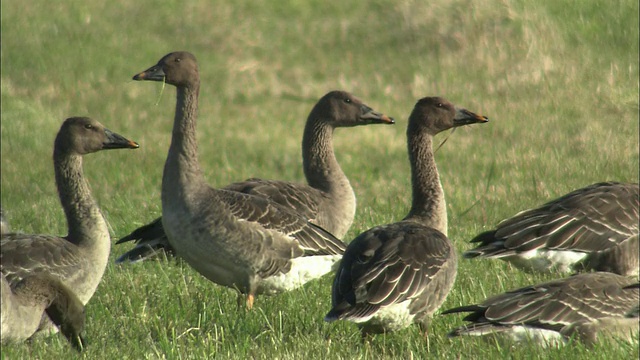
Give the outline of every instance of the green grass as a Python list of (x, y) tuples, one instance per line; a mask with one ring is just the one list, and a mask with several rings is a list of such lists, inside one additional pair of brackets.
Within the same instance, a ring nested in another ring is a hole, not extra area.
[[(324, 0), (279, 2), (263, 1), (114, 1), (76, 0), (63, 3), (37, 0), (2, 2), (1, 202), (14, 229), (25, 232), (64, 234), (66, 223), (56, 195), (51, 158), (53, 139), (64, 117), (87, 114), (142, 145), (136, 151), (111, 151), (87, 156), (85, 163), (87, 177), (117, 239), (160, 214), (160, 181), (173, 118), (174, 89), (131, 81), (132, 75), (154, 64), (163, 55), (174, 50), (189, 50), (199, 58), (202, 79), (199, 130), (200, 159), (209, 182), (216, 186), (254, 176), (302, 181), (300, 146), (304, 119), (317, 99), (333, 88), (351, 91), (375, 109), (397, 118), (397, 125), (337, 130), (335, 144), (339, 160), (354, 186), (359, 202), (355, 221), (345, 240), (375, 225), (396, 221), (407, 212), (410, 202), (409, 170), (404, 135), (407, 117), (418, 97), (439, 94), (470, 110), (489, 116), (491, 122), (458, 130), (436, 154), (449, 209), (449, 236), (462, 252), (470, 238), (516, 212), (599, 180), (639, 181), (638, 1), (603, 1), (465, 0), (338, 2)], [(234, 292), (213, 285), (184, 264), (153, 262), (132, 266), (109, 265), (102, 283), (87, 308), (87, 337), (89, 345), (83, 357), (94, 359), (187, 358), (365, 358), (406, 358), (638, 359), (638, 347), (603, 344), (589, 350), (580, 345), (544, 351), (525, 345), (505, 349), (472, 339), (446, 339), (446, 331), (462, 323), (460, 316), (434, 317), (427, 346), (416, 327), (374, 338), (370, 344), (361, 344), (357, 328), (351, 323), (323, 323), (322, 318), (330, 306), (328, 278), (291, 293), (259, 298), (252, 313), (237, 309)], [(474, 302), (503, 290), (555, 277), (525, 274), (500, 262), (460, 260), (458, 280), (443, 308)], [(2, 359), (34, 358), (47, 359), (78, 357), (59, 335), (27, 343), (2, 346)], [(113, 260), (130, 247), (113, 247)]]

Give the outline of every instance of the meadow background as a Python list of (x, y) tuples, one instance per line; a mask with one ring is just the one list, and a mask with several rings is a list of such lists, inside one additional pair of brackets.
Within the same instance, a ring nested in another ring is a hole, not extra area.
[[(160, 197), (161, 174), (169, 142), (176, 91), (160, 84), (132, 82), (131, 77), (173, 50), (189, 50), (199, 58), (201, 78), (199, 137), (200, 160), (210, 184), (217, 186), (255, 176), (303, 182), (300, 145), (305, 118), (316, 100), (332, 89), (349, 90), (378, 111), (397, 118), (395, 126), (375, 126), (336, 130), (335, 147), (339, 161), (351, 181), (359, 201), (355, 221), (344, 241), (373, 226), (400, 220), (410, 206), (410, 180), (405, 141), (406, 120), (417, 98), (436, 94), (490, 118), (490, 123), (458, 129), (436, 155), (448, 203), (450, 237), (460, 252), (469, 248), (468, 240), (507, 217), (588, 184), (606, 180), (637, 182), (639, 163), (639, 71), (638, 0), (572, 0), (382, 0), (368, 1), (294, 0), (274, 2), (265, 0), (129, 1), (70, 0), (63, 2), (35, 0), (1, 2), (1, 203), (14, 230), (31, 233), (66, 234), (66, 222), (56, 194), (51, 157), (53, 139), (65, 117), (87, 114), (142, 145), (139, 150), (102, 152), (85, 157), (85, 173), (111, 228), (113, 242), (161, 214)], [(294, 292), (272, 297), (259, 297), (252, 312), (236, 309), (235, 292), (214, 285), (181, 262), (165, 261), (122, 266), (108, 265), (104, 279), (87, 308), (86, 351), (78, 356), (59, 335), (2, 347), (2, 358), (173, 359), (229, 358), (286, 359), (462, 358), (585, 359), (638, 359), (638, 348), (621, 344), (602, 344), (591, 350), (579, 345), (544, 351), (526, 344), (510, 348), (467, 338), (447, 339), (446, 332), (462, 323), (461, 316), (434, 316), (427, 345), (416, 326), (361, 343), (358, 329), (352, 323), (325, 323), (321, 320), (330, 307), (330, 276)], [(460, 261), (457, 282), (443, 309), (474, 302), (504, 290), (557, 277), (525, 274), (499, 261)], [(112, 247), (112, 260), (131, 247), (127, 245)]]

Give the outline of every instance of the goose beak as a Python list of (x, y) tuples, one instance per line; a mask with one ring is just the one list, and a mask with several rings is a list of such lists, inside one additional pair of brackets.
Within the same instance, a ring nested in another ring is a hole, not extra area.
[(140, 81), (144, 80), (153, 81), (164, 81), (166, 76), (164, 71), (161, 65), (157, 64), (144, 71), (133, 76), (133, 80)]
[(456, 113), (454, 119), (454, 127), (460, 126), (477, 123), (484, 123), (489, 121), (488, 117), (477, 114), (463, 108), (456, 107)]
[(103, 144), (103, 149), (116, 149), (125, 148), (134, 149), (139, 148), (139, 144), (107, 129), (105, 129), (105, 133), (107, 140)]
[(388, 124), (390, 125), (395, 123), (394, 119), (383, 114), (375, 111), (369, 107), (364, 104), (361, 108), (361, 112), (360, 119), (366, 123), (375, 124)]

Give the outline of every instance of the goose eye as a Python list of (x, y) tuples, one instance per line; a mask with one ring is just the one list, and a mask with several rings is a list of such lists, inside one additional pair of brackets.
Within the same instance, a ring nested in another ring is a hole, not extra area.
[(89, 124), (85, 124), (84, 127), (86, 129), (93, 129), (93, 125)]
[(345, 98), (344, 101), (346, 103), (351, 103), (352, 102), (350, 98)]
[(180, 62), (181, 60), (181, 58), (177, 58), (176, 57), (175, 62)]
[(442, 108), (444, 105), (442, 103), (438, 103), (436, 106), (440, 108)]
[(372, 257), (363, 254), (359, 254), (356, 259), (357, 263), (363, 264), (367, 263), (370, 259)]

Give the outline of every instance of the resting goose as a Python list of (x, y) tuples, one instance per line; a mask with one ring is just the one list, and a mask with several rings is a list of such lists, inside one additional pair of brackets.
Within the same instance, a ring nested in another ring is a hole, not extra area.
[(639, 189), (638, 184), (610, 182), (603, 182), (579, 189), (535, 209), (527, 210), (501, 222), (496, 229), (482, 233), (472, 240), (478, 246), (464, 253), (464, 258), (496, 258), (508, 261), (522, 269), (546, 272), (553, 271), (569, 272), (584, 271), (606, 271), (628, 276), (637, 276), (639, 267)]
[[(393, 124), (394, 120), (385, 115), (376, 112), (350, 93), (343, 91), (331, 91), (321, 98), (312, 109), (307, 119), (302, 142), (303, 166), (308, 185), (276, 180), (252, 179), (227, 185), (223, 189), (266, 197), (275, 202), (295, 210), (337, 237), (342, 238), (352, 224), (356, 208), (356, 198), (348, 179), (337, 162), (333, 148), (333, 133), (336, 128), (376, 124)], [(134, 248), (118, 258), (115, 263), (140, 261), (152, 257), (161, 248), (166, 254), (173, 255), (174, 251), (169, 244), (163, 229), (160, 217), (151, 223), (141, 227), (119, 240), (116, 244), (135, 240), (137, 244)]]
[(418, 101), (410, 115), (407, 131), (408, 152), (411, 165), (413, 199), (411, 208), (407, 216), (400, 222), (374, 227), (359, 235), (348, 245), (334, 280), (332, 290), (332, 308), (325, 317), (325, 321), (344, 320), (353, 321), (359, 325), (363, 335), (397, 330), (408, 326), (414, 322), (421, 324), (426, 338), (426, 328), (430, 315), (438, 309), (452, 288), (457, 273), (457, 256), (453, 245), (447, 237), (447, 217), (445, 199), (432, 148), (432, 138), (442, 131), (463, 125), (487, 122), (487, 118), (455, 106), (443, 98), (427, 97)]
[(177, 90), (176, 108), (171, 143), (164, 169), (162, 183), (162, 224), (170, 244), (177, 254), (201, 274), (213, 282), (236, 290), (241, 294), (246, 294), (246, 306), (251, 309), (256, 295), (262, 293), (272, 294), (293, 289), (327, 273), (340, 258), (345, 248), (344, 243), (297, 212), (264, 197), (211, 187), (206, 183), (198, 161), (196, 134), (197, 110), (200, 82), (196, 57), (189, 52), (174, 52), (165, 56), (154, 66), (134, 76), (134, 80), (160, 81), (175, 86)]
[(576, 338), (588, 344), (592, 344), (602, 336), (614, 337), (630, 342), (637, 341), (639, 321), (638, 316), (639, 291), (637, 282), (620, 275), (606, 272), (595, 272), (575, 275), (564, 279), (551, 281), (510, 291), (490, 298), (477, 305), (463, 306), (445, 311), (443, 314), (470, 312), (463, 320), (471, 322), (470, 324), (456, 328), (448, 335), (452, 337), (469, 335), (476, 336), (492, 334), (501, 340), (514, 341), (530, 341), (545, 346), (556, 346), (565, 344), (572, 338)]
[(37, 332), (45, 312), (53, 323), (60, 328), (61, 332), (78, 351), (83, 349), (85, 342), (81, 335), (84, 327), (85, 318), (84, 313), (84, 306), (74, 293), (59, 280), (45, 274), (28, 276), (20, 281), (12, 288), (9, 284), (4, 275), (0, 275), (2, 284), (0, 313), (1, 321), (0, 338), (2, 343), (22, 341), (28, 339)]
[(124, 148), (138, 148), (138, 144), (107, 129), (97, 121), (84, 117), (73, 117), (64, 121), (56, 137), (53, 154), (56, 183), (60, 200), (65, 213), (68, 225), (68, 235), (64, 237), (46, 234), (35, 235), (14, 233), (2, 234), (0, 242), (0, 270), (12, 287), (20, 280), (33, 275), (45, 274), (59, 279), (76, 294), (82, 304), (86, 304), (94, 293), (106, 268), (110, 251), (110, 237), (105, 219), (92, 196), (87, 182), (84, 177), (82, 164), (84, 155), (102, 150)]

